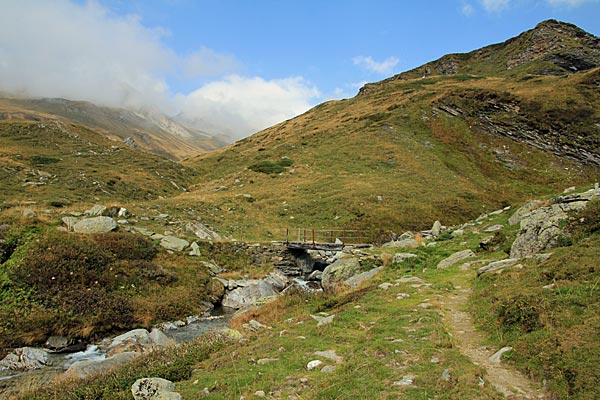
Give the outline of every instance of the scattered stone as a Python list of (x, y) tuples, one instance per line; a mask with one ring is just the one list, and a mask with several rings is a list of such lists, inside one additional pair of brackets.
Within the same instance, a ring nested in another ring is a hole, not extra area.
[(309, 362), (306, 367), (308, 371), (311, 371), (321, 366), (324, 363), (320, 360), (313, 360)]
[(398, 295), (397, 293), (396, 299), (399, 300), (406, 299), (410, 297), (410, 294), (406, 293), (399, 293)]
[(225, 271), (225, 269), (212, 262), (202, 261), (200, 261), (200, 265), (201, 264), (209, 270), (212, 275), (216, 275)]
[(319, 270), (315, 270), (308, 276), (307, 280), (312, 281), (321, 281), (322, 279), (323, 272)]
[(438, 357), (434, 356), (433, 355), (430, 359), (430, 362), (436, 364), (438, 364), (440, 361)]
[(159, 400), (181, 400), (182, 398), (180, 394), (175, 391), (175, 385), (173, 382), (160, 378), (140, 378), (131, 386), (131, 391), (135, 400), (150, 400), (154, 399)]
[(33, 210), (29, 209), (24, 209), (22, 212), (23, 217), (29, 218), (33, 218), (37, 216), (37, 215)]
[(412, 238), (408, 238), (410, 239), (405, 239), (401, 240), (388, 242), (382, 245), (383, 248), (415, 248), (419, 247), (419, 243), (414, 239)]
[(253, 319), (249, 321), (248, 324), (243, 324), (244, 328), (248, 328), (247, 329), (255, 332), (262, 329), (269, 329), (269, 327), (268, 326), (261, 323), (260, 322)]
[(327, 325), (333, 322), (334, 318), (335, 318), (336, 314), (332, 314), (334, 315), (323, 317), (321, 316), (311, 315), (312, 318), (318, 322), (317, 327)]
[(542, 287), (545, 290), (554, 290), (556, 288), (556, 284), (554, 283), (550, 284), (549, 284)]
[(79, 218), (70, 216), (66, 216), (62, 218), (62, 222), (66, 225), (68, 231), (73, 231), (73, 228), (75, 224), (79, 221)]
[(190, 250), (188, 254), (191, 256), (201, 256), (200, 248), (196, 241), (193, 241), (190, 246)]
[(463, 229), (455, 229), (451, 234), (452, 237), (455, 238), (463, 236), (465, 232), (464, 231)]
[(260, 390), (259, 390), (255, 392), (255, 396), (260, 397), (258, 398), (262, 398), (266, 397), (266, 395), (264, 391)]
[(269, 284), (277, 290), (280, 291), (284, 289), (289, 285), (290, 281), (288, 277), (281, 271), (276, 269), (269, 274), (264, 280), (265, 282)]
[(160, 246), (168, 250), (175, 251), (181, 251), (188, 247), (190, 243), (187, 240), (178, 238), (173, 236), (164, 236), (160, 242)]
[(449, 369), (445, 369), (442, 373), (441, 376), (442, 380), (446, 381), (447, 382), (451, 380), (451, 375), (449, 371)]
[(439, 262), (437, 266), (438, 269), (442, 269), (447, 268), (463, 260), (476, 257), (475, 253), (471, 249), (461, 251), (457, 252)]
[(62, 336), (50, 336), (47, 340), (45, 344), (46, 348), (55, 352), (59, 352), (64, 349), (68, 348), (72, 343), (72, 342), (69, 338)]
[(436, 238), (439, 237), (442, 228), (442, 224), (438, 221), (436, 220), (433, 225), (431, 229), (431, 232), (432, 236)]
[(0, 361), (0, 371), (6, 370), (19, 371), (28, 371), (40, 368), (48, 363), (48, 353), (42, 349), (27, 347), (20, 348), (16, 348), (3, 359)]
[(413, 384), (414, 382), (415, 377), (411, 375), (407, 375), (403, 377), (402, 380), (393, 382), (393, 385), (396, 386), (408, 386)]
[(91, 208), (91, 209), (84, 211), (84, 214), (88, 216), (93, 217), (102, 216), (107, 211), (107, 207), (105, 206), (100, 205), (96, 205)]
[(329, 350), (325, 351), (315, 351), (314, 353), (316, 356), (326, 358), (330, 360), (336, 362), (334, 363), (339, 364), (343, 363), (343, 357), (338, 355), (337, 354), (335, 350)]
[(395, 263), (400, 263), (407, 259), (417, 257), (417, 255), (412, 253), (396, 253), (398, 254), (394, 254), (394, 256), (392, 260), (392, 263), (397, 264)]
[(328, 366), (324, 366), (321, 370), (322, 373), (330, 374), (335, 372), (336, 368), (335, 366), (331, 366), (327, 365)]
[(212, 330), (214, 332), (232, 340), (237, 341), (241, 340), (243, 339), (243, 335), (238, 331), (230, 328), (225, 327)]
[(506, 347), (504, 347), (497, 351), (496, 353), (489, 357), (489, 361), (495, 363), (499, 363), (501, 362), (501, 358), (503, 354), (512, 350), (513, 350), (513, 348), (508, 346)]
[(398, 283), (414, 283), (423, 284), (424, 282), (421, 278), (413, 276), (405, 276), (395, 281)]
[(482, 267), (477, 270), (477, 276), (480, 276), (485, 273), (502, 270), (506, 268), (514, 266), (518, 263), (519, 259), (509, 258), (510, 259), (501, 260), (493, 262), (483, 267)]
[(504, 227), (505, 226), (499, 224), (497, 225), (493, 225), (485, 229), (484, 232), (490, 233), (502, 230)]
[(394, 285), (388, 282), (386, 282), (381, 284), (377, 287), (383, 290), (387, 290), (392, 287), (394, 286)]
[(96, 233), (107, 233), (117, 229), (118, 225), (112, 218), (108, 217), (100, 216), (80, 220), (73, 225), (73, 230), (77, 233), (93, 234)]
[(258, 365), (263, 365), (274, 362), (279, 361), (279, 358), (262, 358), (264, 359), (259, 359), (257, 362)]

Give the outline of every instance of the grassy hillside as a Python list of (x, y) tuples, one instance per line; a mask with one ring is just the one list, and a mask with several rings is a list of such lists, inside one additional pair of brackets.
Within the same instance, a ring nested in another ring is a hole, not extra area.
[(92, 203), (96, 201), (119, 202), (137, 200), (155, 199), (161, 196), (170, 196), (184, 190), (191, 182), (194, 172), (170, 160), (128, 147), (119, 142), (109, 140), (96, 132), (81, 126), (54, 121), (0, 121), (0, 204), (5, 207), (25, 202), (36, 202), (41, 205), (62, 206), (77, 202)]
[(131, 137), (139, 147), (152, 153), (176, 160), (192, 155), (222, 147), (226, 144), (222, 139), (198, 130), (188, 128), (159, 113), (139, 112), (116, 108), (104, 107), (83, 101), (72, 101), (64, 99), (34, 99), (8, 97), (0, 99), (0, 120), (27, 120), (40, 121), (48, 119), (61, 119), (81, 125), (94, 130), (106, 136), (121, 141)]
[[(303, 115), (275, 126), (221, 150), (183, 162), (199, 172), (200, 181), (191, 191), (172, 200), (177, 203), (204, 205), (213, 215), (210, 222), (236, 235), (236, 229), (253, 237), (269, 238), (277, 236), (277, 227), (345, 227), (376, 231), (426, 228), (437, 219), (449, 224), (538, 195), (555, 192), (564, 187), (600, 178), (597, 162), (600, 139), (600, 92), (593, 87), (600, 71), (596, 70), (567, 76), (497, 77), (457, 75), (385, 81), (352, 99), (321, 104)], [(586, 160), (571, 156), (579, 148), (595, 155)], [(580, 120), (570, 117), (582, 109)], [(273, 171), (276, 164), (285, 172)]]

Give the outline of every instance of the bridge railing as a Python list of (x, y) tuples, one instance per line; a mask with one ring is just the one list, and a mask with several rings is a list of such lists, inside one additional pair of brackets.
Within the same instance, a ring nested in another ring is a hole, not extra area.
[(367, 237), (366, 232), (359, 230), (329, 229), (297, 228), (285, 228), (285, 243), (293, 242), (312, 243), (336, 243), (336, 241), (340, 241), (344, 244), (362, 244), (366, 242)]

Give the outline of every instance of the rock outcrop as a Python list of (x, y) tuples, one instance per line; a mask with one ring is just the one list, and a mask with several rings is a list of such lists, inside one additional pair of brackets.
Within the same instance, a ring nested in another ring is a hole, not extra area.
[(75, 233), (81, 233), (92, 234), (97, 233), (107, 233), (116, 230), (118, 227), (118, 225), (112, 218), (103, 216), (97, 216), (99, 217), (87, 218), (79, 221), (75, 223), (72, 227)]

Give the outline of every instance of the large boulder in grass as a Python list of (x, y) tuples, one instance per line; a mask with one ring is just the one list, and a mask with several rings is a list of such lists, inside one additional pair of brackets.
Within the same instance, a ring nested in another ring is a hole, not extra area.
[(463, 250), (455, 253), (439, 262), (437, 266), (438, 269), (442, 269), (447, 268), (461, 261), (471, 258), (476, 258), (476, 254), (472, 250), (468, 249), (467, 250)]
[(88, 218), (84, 219), (77, 222), (72, 226), (74, 232), (79, 233), (91, 234), (100, 233), (107, 233), (115, 230), (118, 228), (118, 224), (110, 217), (98, 216), (100, 217)]
[(175, 391), (175, 385), (173, 382), (160, 378), (140, 378), (132, 385), (131, 390), (134, 400), (181, 400), (182, 398), (180, 394)]
[(333, 289), (338, 284), (362, 272), (359, 258), (352, 257), (348, 258), (339, 259), (325, 268), (322, 275), (322, 285), (323, 289), (328, 290)]
[(160, 246), (168, 250), (175, 251), (181, 251), (188, 247), (191, 244), (187, 240), (179, 238), (172, 236), (164, 236), (160, 242)]
[(275, 296), (277, 292), (272, 285), (262, 280), (255, 280), (244, 286), (233, 290), (226, 295), (225, 296), (222, 302), (222, 306), (238, 309), (252, 305), (269, 297)]
[(48, 363), (48, 355), (46, 351), (42, 349), (27, 347), (17, 348), (0, 361), (0, 371), (6, 370), (25, 371), (34, 370), (40, 368)]

